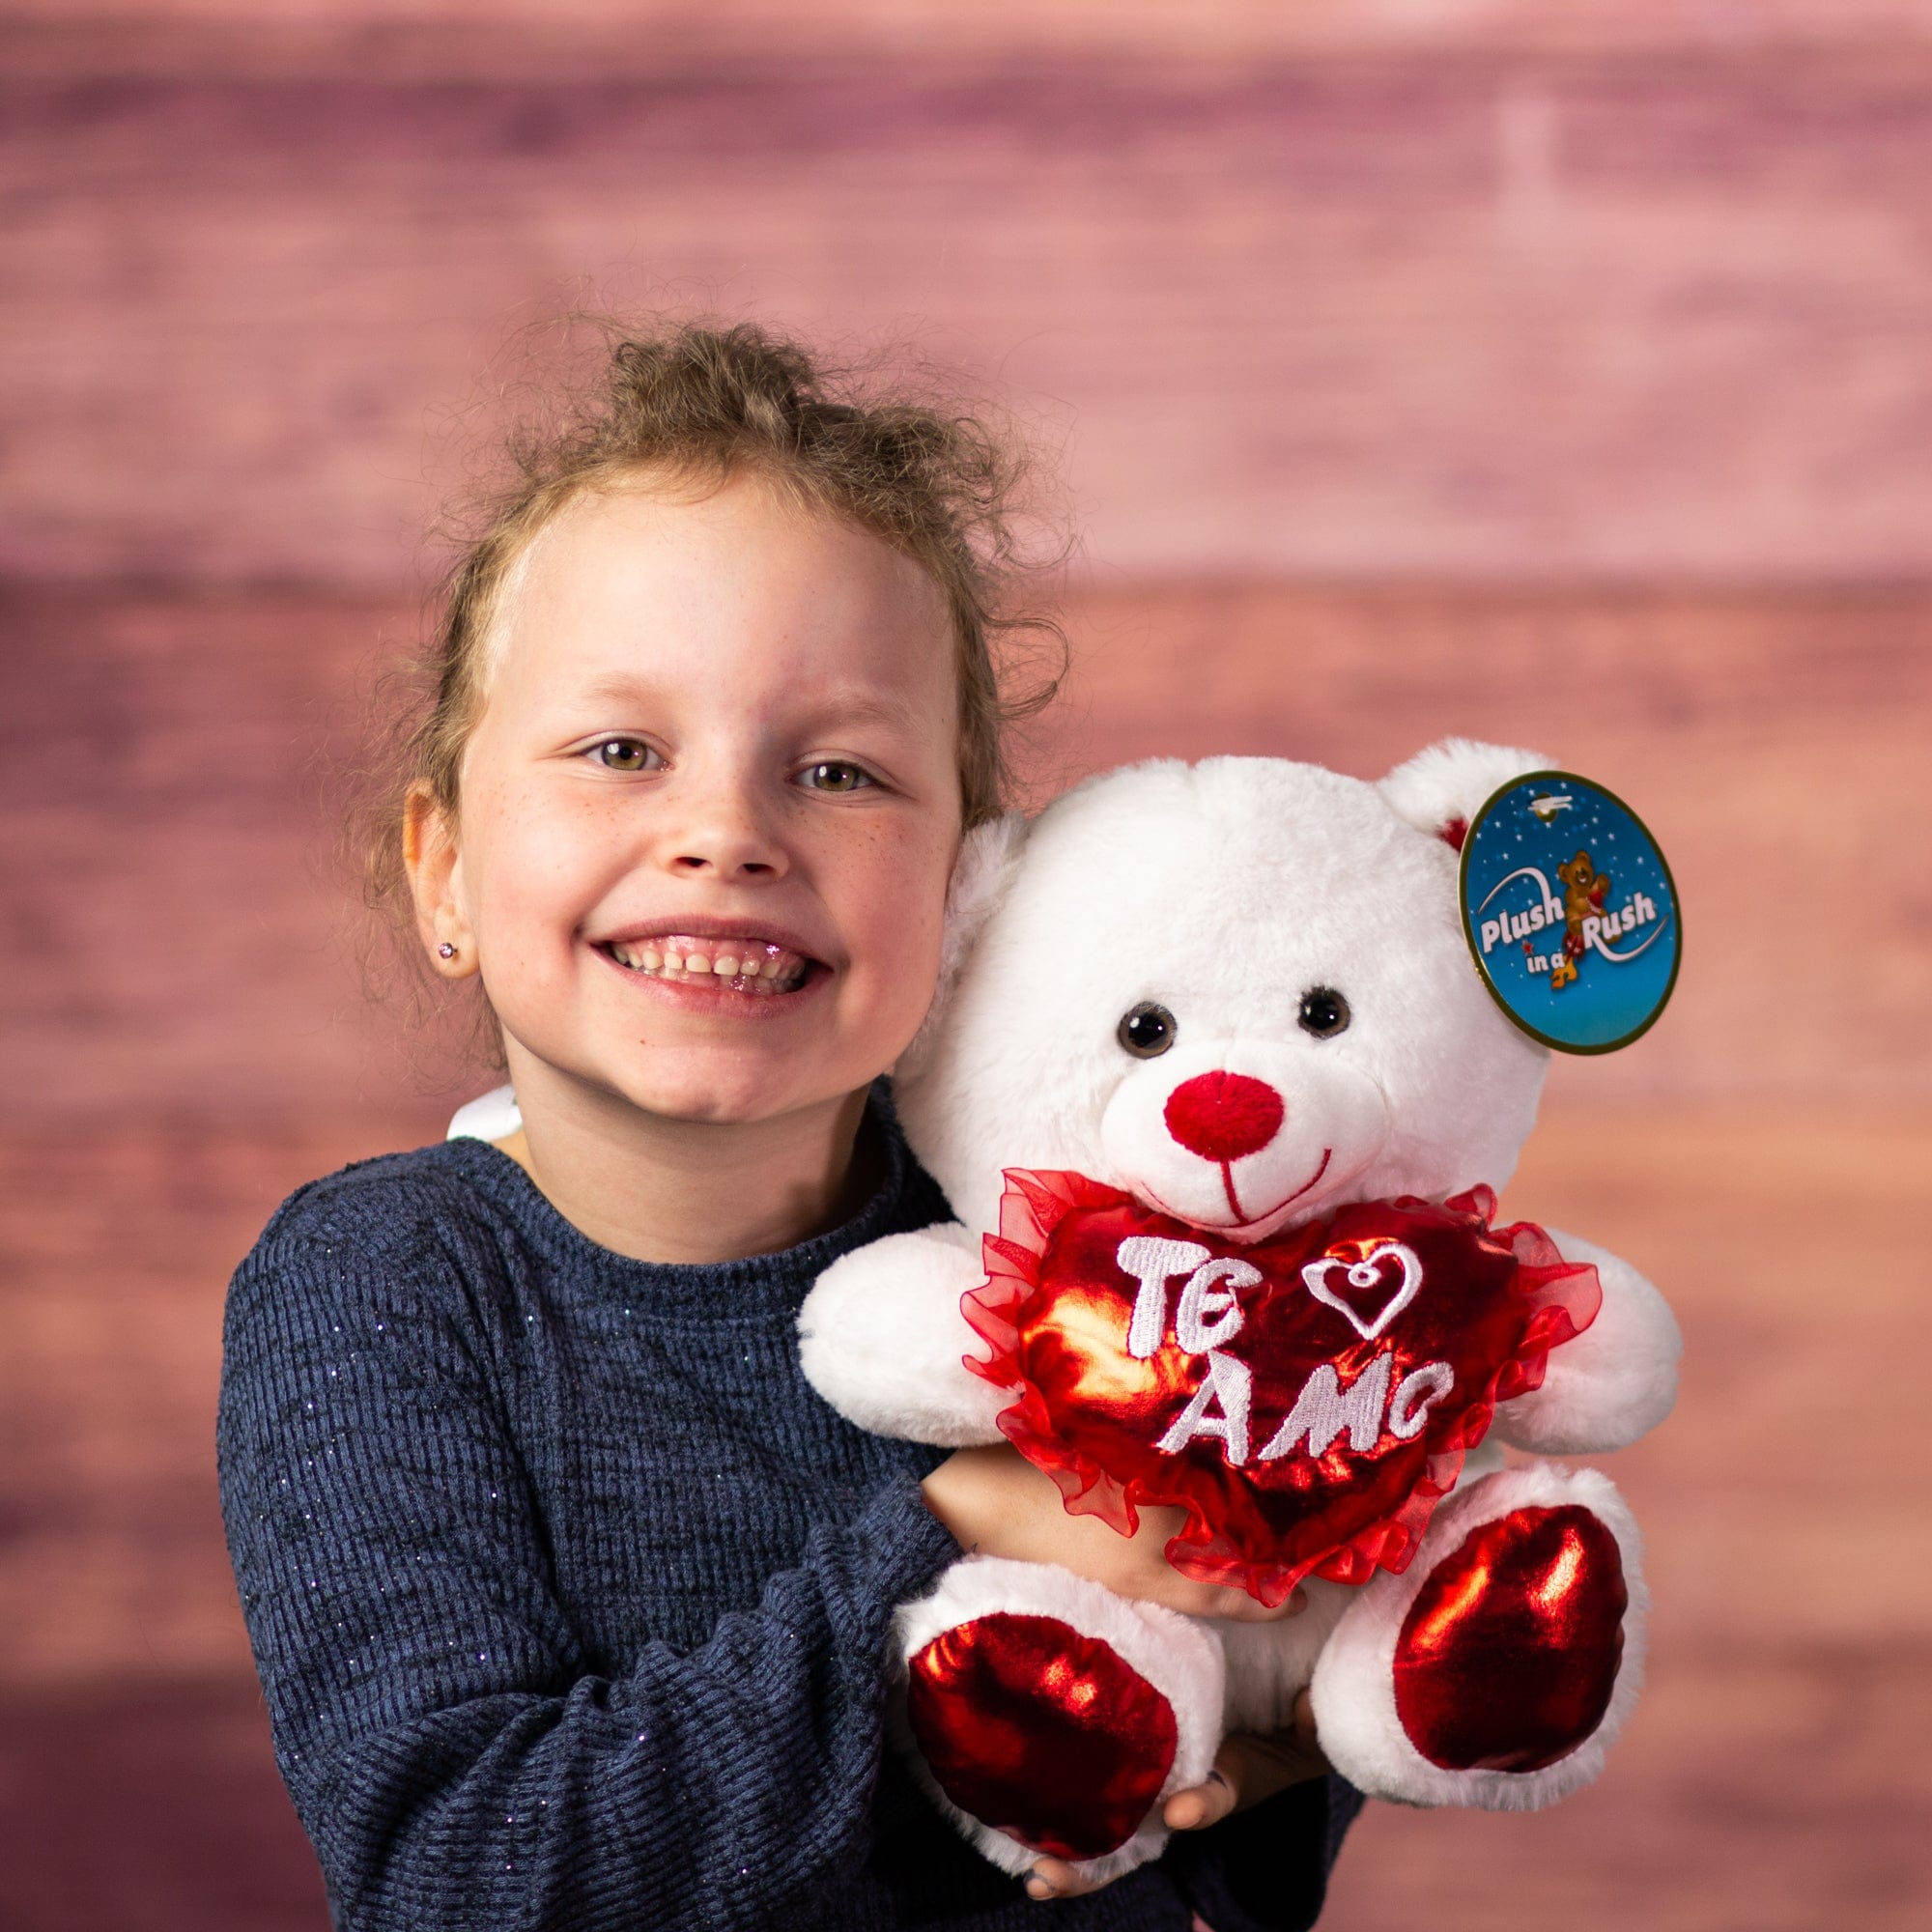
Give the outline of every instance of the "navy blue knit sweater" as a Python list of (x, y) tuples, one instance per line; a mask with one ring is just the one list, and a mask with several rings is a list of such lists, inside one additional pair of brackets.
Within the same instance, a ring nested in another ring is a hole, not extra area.
[(1310, 1924), (1354, 1796), (1337, 1780), (1300, 1786), (1206, 1833), (1177, 1836), (1164, 1859), (1086, 1898), (1038, 1906), (952, 1834), (881, 1741), (888, 1620), (959, 1551), (920, 1499), (919, 1481), (944, 1452), (865, 1435), (824, 1406), (798, 1373), (793, 1318), (817, 1272), (849, 1248), (946, 1217), (944, 1197), (908, 1152), (878, 1089), (865, 1130), (883, 1139), (885, 1181), (852, 1222), (781, 1253), (705, 1267), (648, 1264), (601, 1249), (560, 1217), (514, 1161), (480, 1141), (460, 1141), (357, 1164), (297, 1191), (234, 1276), (227, 1306), (217, 1451), (228, 1542), (285, 1780), (321, 1861), (336, 1924), (347, 1932), (598, 1932), (676, 1926), (974, 1927), (1185, 1927), (1197, 1908), (1221, 1932)]

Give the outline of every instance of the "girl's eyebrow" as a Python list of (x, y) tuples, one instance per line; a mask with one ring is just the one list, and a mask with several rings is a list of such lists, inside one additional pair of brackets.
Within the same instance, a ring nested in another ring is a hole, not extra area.
[[(878, 724), (899, 732), (917, 734), (921, 721), (920, 708), (903, 695), (866, 686), (819, 689), (811, 693), (809, 706), (792, 721), (810, 732), (838, 725)], [(601, 676), (581, 689), (581, 701), (593, 706), (639, 704), (648, 708), (665, 703), (667, 692), (644, 676), (621, 673)]]
[(919, 708), (904, 696), (867, 688), (841, 690), (814, 693), (817, 701), (806, 716), (806, 722), (816, 729), (830, 724), (879, 724), (905, 733), (917, 732), (920, 720)]

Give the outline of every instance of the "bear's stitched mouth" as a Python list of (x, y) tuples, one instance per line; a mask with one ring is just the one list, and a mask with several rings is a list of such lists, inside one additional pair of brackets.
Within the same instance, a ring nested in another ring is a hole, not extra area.
[(1324, 1148), (1316, 1171), (1302, 1185), (1258, 1216), (1244, 1217), (1229, 1170), (1231, 1163), (1219, 1162), (1224, 1187), (1235, 1220), (1224, 1223), (1208, 1222), (1178, 1211), (1162, 1201), (1143, 1184), (1137, 1190), (1159, 1210), (1190, 1225), (1236, 1236), (1266, 1223), (1315, 1187), (1324, 1175), (1332, 1157), (1333, 1148)]
[(1312, 1189), (1325, 1173), (1333, 1152), (1332, 1148), (1324, 1148), (1321, 1160), (1314, 1174), (1303, 1185), (1263, 1215), (1241, 1219), (1241, 1207), (1234, 1185), (1230, 1162), (1220, 1162), (1225, 1191), (1231, 1207), (1237, 1217), (1236, 1226), (1254, 1226), (1277, 1213)]

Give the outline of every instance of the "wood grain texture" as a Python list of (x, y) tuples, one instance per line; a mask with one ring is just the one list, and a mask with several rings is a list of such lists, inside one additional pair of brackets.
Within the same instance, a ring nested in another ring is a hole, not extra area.
[(143, 1678), (99, 1686), (0, 1693), (0, 1866), (7, 1874), (8, 1924), (16, 1932), (327, 1932), (330, 1924), (319, 1867), (275, 1773), (259, 1690), (251, 1674), (215, 1680), (160, 1679), (152, 1669)]
[(768, 317), (834, 341), (905, 331), (1037, 405), (1046, 440), (1065, 440), (1070, 490), (1096, 564), (1150, 573), (1886, 582), (1932, 567), (1932, 363), (1921, 352), (1932, 316), (1932, 53), (1877, 41), (1826, 49), (1633, 49), (1590, 58), (1488, 49), (1322, 57), (741, 53), (580, 80), (437, 80), (298, 73), (132, 75), (17, 66), (0, 85), (0, 163), (15, 189), (0, 212), (0, 406), (14, 428), (0, 454), (0, 566), (35, 575), (393, 586), (439, 492), (438, 423), (511, 327), (582, 299), (668, 298)]
[[(1932, 1717), (1932, 1530), (1919, 1498), (1932, 1432), (1921, 1404), (1886, 1399), (1870, 1369), (1875, 1347), (1907, 1363), (1932, 1350), (1932, 1276), (1918, 1231), (1932, 1154), (1932, 1119), (1723, 1109), (1616, 1117), (1577, 1104), (1551, 1107), (1504, 1207), (1599, 1238), (1666, 1285), (1690, 1344), (1680, 1411), (1651, 1438), (1606, 1462), (1642, 1522), (1658, 1606), (1648, 1690), (1603, 1782), (1554, 1811), (1526, 1819), (1374, 1810), (1346, 1854), (1326, 1925), (1350, 1932), (1425, 1919), (1444, 1932), (1619, 1932), (1747, 1925), (1778, 1932), (1908, 1932), (1932, 1905), (1921, 1823), (1932, 1790), (1920, 1741)], [(210, 1465), (225, 1274), (288, 1188), (347, 1159), (433, 1135), (439, 1121), (423, 1108), (250, 1132), (211, 1124), (0, 1133), (0, 1161), (14, 1181), (0, 1207), (0, 1867), (27, 1874), (28, 1932), (204, 1932), (325, 1924), (308, 1851), (279, 1797), (220, 1536)], [(115, 1819), (116, 1858), (97, 1856), (104, 1817)]]
[[(1923, 45), (1932, 40), (1927, 0), (1747, 0), (1747, 4), (1690, 4), (1679, 0), (1193, 0), (1185, 7), (1082, 0), (9, 0), (9, 23), (18, 42), (57, 49), (70, 68), (90, 57), (99, 66), (169, 46), (240, 61), (412, 61), (447, 71), (480, 56), (495, 73), (527, 71), (527, 57), (576, 64), (598, 54), (606, 72), (647, 65), (667, 52), (719, 57), (757, 47), (788, 53), (816, 49), (941, 51), (950, 56), (1093, 50), (1184, 57), (1206, 53), (1244, 56), (1394, 50), (1447, 55), (1502, 48), (1598, 54), (1634, 48), (1742, 51), (1768, 46)], [(510, 51), (520, 41), (529, 51), (521, 70)]]
[[(1932, 598), (1920, 593), (1806, 597), (1321, 591), (1257, 587), (1090, 592), (1068, 601), (1075, 676), (1024, 753), (1034, 794), (1129, 758), (1234, 752), (1301, 757), (1370, 777), (1452, 731), (1525, 746), (1611, 784), (1651, 823), (1676, 871), (1687, 906), (1687, 964), (1666, 1019), (1628, 1051), (1580, 1066), (1558, 1059), (1551, 1093), (1609, 1105), (1787, 1098), (1910, 1105), (1932, 1087), (1932, 871), (1903, 829), (1900, 789), (1932, 737)], [(0, 711), (0, 804), (16, 835), (0, 846), (0, 967), (14, 991), (0, 1021), (0, 1119), (291, 1119), (393, 1105), (466, 1077), (403, 1001), (366, 1001), (357, 942), (370, 932), (340, 852), (339, 810), (374, 668), (415, 631), (408, 607), (299, 596), (162, 598), (22, 592), (3, 607), (9, 695)]]

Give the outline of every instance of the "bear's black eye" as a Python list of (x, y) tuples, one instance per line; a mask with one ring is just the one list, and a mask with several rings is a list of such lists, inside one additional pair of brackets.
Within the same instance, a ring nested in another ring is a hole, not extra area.
[(1125, 1050), (1138, 1058), (1152, 1058), (1164, 1052), (1174, 1043), (1177, 1028), (1174, 1016), (1164, 1008), (1154, 1003), (1141, 1003), (1130, 1009), (1122, 1019), (1117, 1030), (1117, 1037)]
[(1350, 1024), (1350, 1010), (1345, 997), (1333, 987), (1316, 986), (1303, 994), (1297, 1018), (1302, 1029), (1320, 1038), (1329, 1037), (1345, 1030)]

